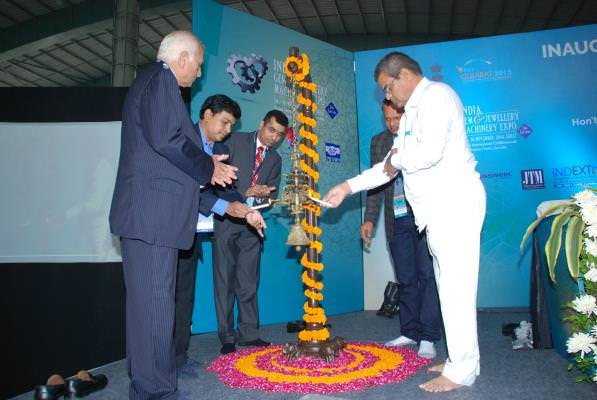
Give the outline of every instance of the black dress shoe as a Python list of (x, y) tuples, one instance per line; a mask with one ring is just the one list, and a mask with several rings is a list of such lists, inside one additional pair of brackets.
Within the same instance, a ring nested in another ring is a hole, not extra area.
[(238, 345), (244, 347), (252, 346), (257, 347), (263, 347), (268, 346), (272, 343), (270, 343), (259, 338), (251, 341), (242, 342), (239, 342)]
[(89, 394), (102, 389), (106, 387), (108, 381), (106, 376), (102, 374), (94, 375), (85, 371), (80, 371), (77, 376), (71, 379), (67, 380), (67, 388), (69, 393), (77, 397), (83, 397)]
[(67, 394), (66, 386), (63, 382), (63, 384), (53, 385), (49, 385), (49, 384), (37, 386), (35, 389), (34, 398), (36, 400), (55, 400)]
[(235, 344), (233, 343), (224, 343), (221, 348), (220, 353), (223, 354), (227, 354), (232, 353), (236, 351)]

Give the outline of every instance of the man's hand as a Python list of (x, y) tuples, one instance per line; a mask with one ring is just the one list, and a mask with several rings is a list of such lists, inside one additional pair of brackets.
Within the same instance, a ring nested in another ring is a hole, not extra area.
[(360, 230), (361, 239), (363, 240), (366, 246), (368, 246), (371, 244), (371, 240), (373, 232), (373, 223), (370, 221), (366, 221), (361, 225)]
[(327, 192), (323, 199), (324, 202), (330, 203), (332, 208), (336, 208), (342, 203), (346, 196), (350, 195), (352, 192), (348, 184), (345, 180), (343, 183), (337, 185), (331, 189)]
[(387, 157), (384, 166), (383, 171), (386, 175), (391, 177), (395, 176), (398, 172), (398, 168), (397, 170), (391, 163), (391, 157), (399, 151), (395, 148), (392, 148)]
[(276, 190), (276, 186), (271, 186), (255, 184), (255, 185), (250, 186), (245, 193), (245, 197), (252, 197), (261, 198), (268, 197), (272, 192)]
[(247, 214), (253, 211), (249, 206), (243, 203), (236, 201), (234, 202), (230, 202), (226, 210), (226, 214), (227, 214), (233, 217), (240, 218), (244, 218), (248, 215)]
[(214, 171), (211, 180), (212, 185), (216, 185), (226, 186), (227, 184), (231, 184), (233, 180), (237, 179), (236, 172), (239, 168), (229, 165), (225, 164), (221, 161), (227, 160), (229, 156), (225, 154), (219, 155), (213, 155), (212, 158), (214, 165)]
[(262, 238), (264, 237), (263, 231), (266, 227), (265, 221), (264, 220), (262, 216), (259, 212), (255, 210), (251, 210), (246, 216), (247, 223), (253, 227), (257, 231), (258, 235)]

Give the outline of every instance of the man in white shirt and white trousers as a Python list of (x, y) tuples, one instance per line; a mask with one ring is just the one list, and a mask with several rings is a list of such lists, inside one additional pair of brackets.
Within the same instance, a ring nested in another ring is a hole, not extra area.
[(446, 337), (448, 356), (445, 362), (429, 369), (442, 374), (419, 386), (424, 390), (431, 392), (444, 392), (472, 385), (479, 374), (479, 353), (477, 333), (476, 306), (481, 231), (485, 215), (486, 199), (485, 191), (475, 167), (477, 163), (470, 149), (465, 129), (463, 107), (458, 95), (446, 84), (431, 81), (424, 77), (417, 62), (403, 53), (393, 52), (384, 57), (378, 64), (375, 71), (375, 79), (387, 98), (397, 106), (406, 108), (393, 147), (384, 161), (331, 189), (323, 198), (333, 207), (339, 206), (347, 195), (383, 185), (401, 169), (403, 175), (406, 197), (411, 205), (419, 231), (427, 230), (428, 244), (433, 261)]

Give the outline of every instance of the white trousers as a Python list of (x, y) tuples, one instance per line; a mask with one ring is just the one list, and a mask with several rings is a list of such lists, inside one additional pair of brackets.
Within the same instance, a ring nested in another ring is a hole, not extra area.
[(458, 192), (458, 202), (449, 200), (450, 206), (440, 212), (427, 224), (427, 235), (430, 252), (433, 258), (434, 270), (438, 291), (445, 331), (448, 353), (448, 357), (442, 374), (453, 382), (463, 385), (472, 385), (480, 372), (480, 359), (477, 330), (477, 313), (476, 306), (480, 248), (480, 235), (485, 215), (486, 199), (484, 188), (480, 182), (465, 193)]

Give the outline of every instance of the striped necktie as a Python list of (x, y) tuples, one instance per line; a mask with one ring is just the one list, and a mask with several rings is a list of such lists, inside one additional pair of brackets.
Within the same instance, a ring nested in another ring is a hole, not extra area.
[(252, 179), (251, 183), (254, 185), (257, 183), (258, 177), (259, 168), (263, 160), (264, 147), (262, 146), (258, 146), (257, 151), (255, 156), (255, 160), (254, 167), (252, 175)]

